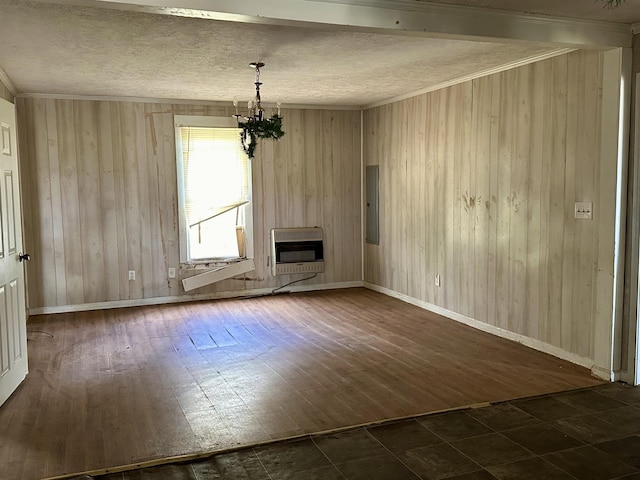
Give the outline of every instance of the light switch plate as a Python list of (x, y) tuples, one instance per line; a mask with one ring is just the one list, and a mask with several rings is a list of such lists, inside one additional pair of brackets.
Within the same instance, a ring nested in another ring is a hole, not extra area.
[(577, 219), (592, 219), (592, 215), (593, 211), (592, 204), (591, 202), (575, 202), (575, 210), (574, 217)]

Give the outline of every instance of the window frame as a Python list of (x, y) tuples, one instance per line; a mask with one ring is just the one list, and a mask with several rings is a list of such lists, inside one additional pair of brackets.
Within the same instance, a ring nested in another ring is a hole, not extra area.
[[(247, 162), (248, 202), (239, 208), (244, 208), (245, 257), (229, 257), (192, 260), (189, 255), (189, 247), (188, 228), (185, 212), (185, 187), (181, 137), (180, 132), (180, 127), (230, 128), (239, 131), (236, 121), (232, 117), (209, 116), (174, 115), (175, 149), (176, 155), (175, 162), (177, 175), (176, 179), (178, 202), (178, 217), (180, 265), (191, 265), (214, 264), (221, 265), (234, 263), (242, 259), (253, 259), (254, 255), (253, 242), (253, 203), (252, 166), (249, 158)], [(240, 148), (240, 139), (238, 135), (238, 144)]]

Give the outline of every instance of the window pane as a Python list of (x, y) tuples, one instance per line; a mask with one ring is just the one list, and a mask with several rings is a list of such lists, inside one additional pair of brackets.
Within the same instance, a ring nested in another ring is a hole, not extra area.
[(179, 129), (182, 158), (182, 177), (184, 182), (182, 201), (184, 219), (189, 247), (189, 261), (216, 258), (239, 257), (235, 226), (244, 226), (246, 204), (249, 199), (249, 183), (248, 160), (241, 148), (239, 138), (239, 130), (235, 128), (201, 127), (183, 127)]
[(199, 260), (213, 258), (239, 257), (236, 233), (236, 208), (216, 217), (197, 226), (189, 228), (190, 255), (192, 260)]

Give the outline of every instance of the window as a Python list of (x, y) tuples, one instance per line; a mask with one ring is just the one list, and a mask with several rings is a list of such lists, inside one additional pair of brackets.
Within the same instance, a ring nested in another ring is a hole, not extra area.
[(232, 118), (217, 117), (175, 116), (176, 134), (177, 167), (180, 239), (180, 255), (182, 263), (204, 263), (212, 260), (225, 261), (250, 256), (251, 220), (251, 188), (250, 163), (240, 144), (238, 127)]

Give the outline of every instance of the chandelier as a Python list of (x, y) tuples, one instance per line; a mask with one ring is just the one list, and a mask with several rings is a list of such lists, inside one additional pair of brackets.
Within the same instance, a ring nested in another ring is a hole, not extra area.
[(266, 65), (261, 62), (253, 62), (248, 65), (256, 70), (256, 78), (255, 85), (256, 91), (255, 98), (248, 102), (248, 111), (247, 116), (243, 116), (238, 113), (238, 102), (236, 98), (233, 101), (235, 112), (234, 116), (241, 131), (240, 136), (242, 148), (249, 158), (253, 158), (254, 156), (258, 138), (267, 139), (273, 139), (277, 140), (283, 136), (285, 132), (282, 129), (282, 118), (280, 115), (280, 103), (277, 104), (277, 113), (266, 119), (261, 103), (260, 88), (262, 84), (260, 81), (260, 69)]

